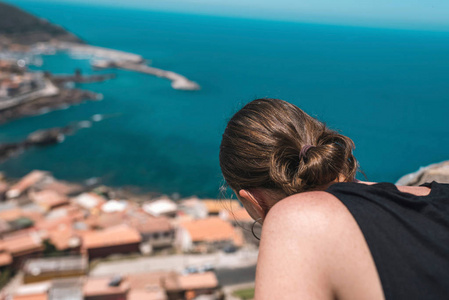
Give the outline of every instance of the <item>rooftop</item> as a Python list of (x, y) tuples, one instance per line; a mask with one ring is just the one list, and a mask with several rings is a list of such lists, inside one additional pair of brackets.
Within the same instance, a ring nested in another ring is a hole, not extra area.
[(83, 241), (83, 248), (87, 249), (94, 248), (99, 248), (103, 247), (119, 245), (135, 243), (141, 243), (141, 236), (135, 229), (130, 227), (126, 225), (119, 225), (102, 230), (85, 232), (82, 237)]
[(148, 233), (165, 232), (173, 230), (173, 227), (170, 222), (168, 218), (164, 217), (153, 217), (146, 215), (139, 215), (135, 216), (129, 216), (129, 224), (135, 228), (142, 233)]
[(21, 295), (17, 295), (12, 298), (12, 300), (48, 300), (48, 295), (45, 293), (41, 293), (39, 294), (35, 294)]
[(36, 276), (43, 273), (54, 272), (63, 272), (75, 270), (82, 270), (80, 271), (87, 270), (88, 264), (87, 259), (81, 256), (68, 256), (64, 257), (44, 258), (28, 259), (23, 268), (24, 272), (32, 275)]
[(216, 276), (214, 272), (206, 272), (204, 273), (198, 273), (182, 275), (178, 274), (173, 274), (167, 277), (165, 281), (165, 289), (168, 291), (181, 291), (185, 290), (208, 289), (218, 288), (218, 281)]
[(1, 253), (0, 254), (0, 267), (7, 266), (11, 264), (12, 262), (12, 257), (9, 253), (3, 252)]
[(206, 206), (209, 213), (210, 214), (217, 214), (221, 211), (224, 210), (233, 211), (238, 209), (242, 207), (241, 206), (239, 202), (235, 200), (227, 199), (222, 200), (210, 199), (206, 199), (208, 200), (203, 200), (203, 202)]
[(160, 216), (160, 215), (173, 213), (177, 211), (177, 207), (176, 203), (168, 198), (162, 198), (151, 201), (152, 202), (147, 202), (142, 205), (142, 209), (147, 213), (153, 216)]
[(60, 279), (52, 281), (52, 285), (49, 292), (49, 300), (84, 300), (83, 293), (83, 283), (82, 279), (78, 278), (72, 278), (70, 279)]
[(29, 194), (31, 200), (35, 202), (43, 207), (48, 210), (52, 208), (66, 204), (68, 204), (68, 200), (66, 196), (58, 193), (59, 192), (57, 192), (53, 190), (47, 189), (42, 191), (34, 192)]
[(109, 284), (113, 278), (109, 277), (88, 277), (83, 289), (83, 293), (85, 297), (89, 296), (110, 295), (114, 295), (126, 293), (129, 291), (129, 283), (126, 279), (122, 280), (118, 286), (110, 286)]
[(35, 232), (22, 231), (24, 232), (20, 232), (6, 236), (3, 240), (0, 240), (0, 249), (2, 248), (6, 251), (10, 253), (14, 256), (43, 250), (42, 241), (39, 235)]
[(127, 300), (144, 300), (142, 299), (149, 300), (166, 300), (168, 299), (164, 290), (162, 289), (154, 290), (145, 289), (141, 290), (130, 290), (127, 296)]
[(32, 186), (43, 180), (48, 174), (47, 172), (36, 170), (34, 170), (25, 176), (18, 182), (11, 187), (7, 192), (7, 197), (10, 198), (14, 198), (19, 196), (25, 191)]
[(23, 213), (21, 209), (19, 208), (11, 208), (13, 209), (0, 210), (0, 219), (4, 220), (5, 221), (12, 221), (19, 218), (23, 216)]
[(241, 244), (241, 238), (235, 228), (228, 222), (221, 219), (217, 217), (209, 217), (209, 218), (186, 221), (181, 222), (181, 226), (186, 229), (189, 233), (193, 242), (207, 241), (209, 242), (218, 241), (233, 240), (237, 244)]

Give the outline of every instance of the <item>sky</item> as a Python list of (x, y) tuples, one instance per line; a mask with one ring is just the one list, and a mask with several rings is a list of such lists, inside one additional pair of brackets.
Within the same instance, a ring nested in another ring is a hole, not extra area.
[[(72, 2), (101, 5), (108, 5), (155, 10), (227, 16), (304, 22), (328, 24), (359, 25), (379, 27), (422, 29), (431, 29), (449, 31), (449, 0), (334, 0), (202, 0), (77, 0), (24, 0), (31, 2)], [(14, 3), (14, 0), (8, 1)]]

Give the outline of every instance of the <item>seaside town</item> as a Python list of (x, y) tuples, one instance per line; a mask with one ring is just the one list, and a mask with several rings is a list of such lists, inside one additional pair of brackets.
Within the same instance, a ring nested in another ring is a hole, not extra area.
[[(200, 199), (196, 197), (175, 200), (163, 195), (133, 193), (124, 189), (106, 187), (95, 181), (84, 184), (65, 182), (55, 178), (48, 171), (32, 170), (21, 178), (11, 178), (0, 172), (0, 300), (101, 300), (228, 299), (253, 299), (255, 268), (258, 252), (258, 242), (251, 230), (260, 235), (261, 228), (257, 223), (254, 228), (252, 219), (236, 200), (224, 199)], [(114, 79), (115, 74), (85, 75), (79, 70), (70, 70), (74, 75), (59, 75), (44, 71), (31, 70), (30, 66), (42, 66), (42, 56), (65, 52), (70, 55), (88, 57), (94, 70), (117, 68), (140, 72), (170, 80), (172, 89), (199, 90), (198, 84), (177, 73), (152, 67), (141, 55), (88, 45), (77, 37), (58, 26), (36, 17), (8, 4), (0, 2), (0, 124), (66, 107), (89, 100), (102, 100), (102, 95), (76, 88), (74, 83), (88, 83)], [(100, 121), (108, 116), (95, 115), (90, 119), (56, 128), (37, 128), (24, 141), (0, 144), (0, 163), (7, 160), (34, 146), (42, 147), (63, 141), (66, 135), (75, 133), (79, 128), (89, 127), (91, 122)]]
[[(254, 298), (254, 282), (261, 226), (252, 219), (236, 199), (202, 199), (195, 196), (182, 198), (178, 195), (167, 196), (151, 192), (145, 193), (128, 188), (104, 186), (97, 178), (86, 179), (83, 183), (63, 181), (46, 170), (31, 170), (20, 178), (13, 178), (0, 170), (0, 300), (222, 300), (249, 300)], [(159, 77), (171, 83), (165, 87), (192, 93), (202, 88), (198, 83), (180, 74), (151, 66), (151, 62), (138, 54), (90, 45), (65, 29), (0, 0), (0, 125), (23, 118), (69, 107), (87, 101), (103, 100), (103, 95), (79, 88), (75, 83), (91, 83), (112, 80), (118, 75), (111, 73), (85, 75), (81, 69), (67, 70), (67, 74), (53, 74), (41, 68), (44, 56), (64, 53), (74, 57), (88, 59), (93, 70), (125, 70)], [(96, 113), (89, 118), (51, 128), (34, 128), (24, 140), (12, 142), (0, 142), (0, 164), (34, 147), (42, 147), (63, 142), (67, 136), (113, 115), (105, 115)], [(418, 185), (435, 180), (444, 183), (449, 183), (449, 160), (422, 168), (399, 179), (398, 185)]]
[[(258, 250), (258, 240), (253, 237), (251, 231), (252, 219), (236, 200), (199, 199), (195, 197), (174, 201), (166, 196), (152, 197), (141, 195), (132, 195), (103, 186), (89, 187), (57, 180), (48, 172), (35, 170), (18, 180), (12, 180), (3, 177), (0, 181), (0, 284), (2, 288), (0, 299), (28, 300), (33, 299), (61, 300), (66, 299), (158, 299), (240, 299), (232, 292), (251, 289)], [(260, 226), (254, 229), (260, 235)]]

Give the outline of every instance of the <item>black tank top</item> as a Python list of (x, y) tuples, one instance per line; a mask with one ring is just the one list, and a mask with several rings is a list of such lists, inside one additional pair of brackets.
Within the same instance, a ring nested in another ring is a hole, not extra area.
[(426, 196), (417, 196), (399, 191), (395, 185), (390, 183), (380, 183), (372, 185), (357, 183), (336, 183), (329, 187), (326, 191), (338, 198), (349, 210), (358, 224), (364, 236), (372, 255), (379, 275), (386, 300), (422, 300), (436, 300), (449, 299), (449, 184), (432, 183), (423, 185), (431, 188), (430, 194)]

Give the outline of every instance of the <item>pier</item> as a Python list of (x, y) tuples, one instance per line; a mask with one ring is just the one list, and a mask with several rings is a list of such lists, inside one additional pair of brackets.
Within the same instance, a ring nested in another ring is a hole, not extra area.
[(56, 42), (52, 43), (42, 43), (35, 45), (33, 51), (37, 53), (51, 53), (55, 51), (66, 51), (71, 55), (91, 58), (91, 65), (95, 68), (101, 69), (114, 68), (129, 70), (143, 73), (167, 79), (171, 81), (172, 88), (180, 90), (199, 90), (200, 86), (195, 82), (190, 80), (184, 76), (175, 72), (152, 67), (147, 65), (147, 64), (142, 56), (132, 53), (111, 49), (88, 45), (65, 42)]
[(199, 90), (200, 86), (195, 82), (188, 79), (182, 75), (174, 72), (152, 67), (144, 64), (136, 64), (131, 62), (125, 61), (117, 61), (115, 62), (94, 62), (92, 65), (97, 68), (116, 68), (134, 71), (152, 75), (170, 80), (172, 88), (180, 90)]
[(39, 43), (35, 45), (33, 50), (38, 53), (51, 53), (55, 51), (66, 51), (70, 54), (76, 56), (93, 56), (96, 58), (114, 61), (126, 61), (134, 63), (142, 63), (144, 60), (142, 56), (132, 53), (106, 48), (82, 44), (73, 43), (67, 42), (54, 42), (52, 43)]

